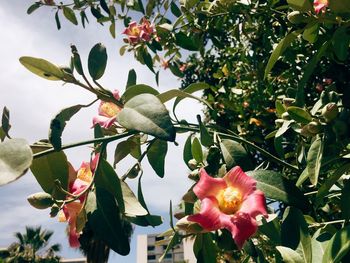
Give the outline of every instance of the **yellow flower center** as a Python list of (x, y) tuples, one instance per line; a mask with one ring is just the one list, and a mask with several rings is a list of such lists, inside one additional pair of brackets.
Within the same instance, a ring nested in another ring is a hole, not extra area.
[(242, 202), (242, 194), (236, 188), (232, 187), (228, 187), (225, 189), (220, 191), (217, 197), (218, 202), (219, 204), (219, 208), (223, 213), (228, 214), (234, 214), (239, 208)]
[(100, 109), (105, 115), (109, 117), (113, 117), (117, 115), (118, 112), (119, 114), (120, 109), (117, 105), (111, 102), (105, 102), (99, 107), (101, 107)]
[(77, 174), (77, 178), (84, 181), (88, 183), (90, 183), (92, 179), (92, 173), (90, 167), (86, 166), (88, 167), (82, 167), (78, 170)]
[(140, 32), (140, 29), (136, 26), (131, 29), (131, 34), (134, 36), (138, 36)]

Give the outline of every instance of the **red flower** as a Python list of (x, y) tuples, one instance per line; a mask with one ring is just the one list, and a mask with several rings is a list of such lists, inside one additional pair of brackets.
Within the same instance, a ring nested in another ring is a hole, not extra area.
[(230, 231), (235, 242), (240, 250), (246, 240), (256, 233), (257, 229), (256, 215), (262, 215), (267, 217), (266, 204), (264, 193), (256, 189), (256, 181), (244, 173), (240, 167), (236, 166), (229, 171), (223, 178), (214, 178), (209, 176), (204, 169), (200, 169), (200, 180), (192, 190), (201, 201), (201, 209), (200, 213), (189, 216), (187, 220), (198, 223), (204, 230), (211, 231), (224, 228)]
[(149, 22), (146, 18), (143, 18), (141, 24), (137, 24), (137, 22), (136, 21), (132, 21), (128, 26), (122, 33), (123, 34), (127, 35), (127, 39), (125, 40), (130, 43), (128, 44), (135, 45), (139, 43), (139, 42), (143, 41), (147, 42), (151, 40), (154, 35), (155, 37), (155, 29), (154, 25)]
[(316, 13), (318, 14), (320, 11), (325, 12), (326, 7), (328, 7), (328, 0), (314, 0), (314, 4), (313, 2), (314, 8)]
[[(109, 102), (101, 101), (99, 107), (98, 111), (99, 115), (94, 117), (93, 120), (93, 126), (97, 125), (95, 124), (100, 124), (101, 127), (107, 129), (112, 126), (116, 119), (117, 114), (121, 111), (121, 108), (115, 104), (111, 102)], [(118, 101), (120, 98), (118, 89), (113, 92), (113, 95)]]
[[(62, 210), (59, 215), (59, 222), (68, 222), (69, 226), (69, 243), (71, 247), (79, 247), (80, 245), (79, 238), (80, 234), (77, 230), (76, 226), (77, 222), (77, 218), (83, 207), (84, 202), (87, 194), (83, 194), (78, 200), (65, 204)], [(73, 167), (70, 167), (69, 181), (69, 192), (74, 195), (77, 195), (83, 192), (88, 186), (91, 182), (93, 178), (93, 173), (96, 168), (99, 157), (98, 153), (94, 158), (91, 163), (87, 162), (83, 162), (80, 167), (78, 171), (74, 171)]]

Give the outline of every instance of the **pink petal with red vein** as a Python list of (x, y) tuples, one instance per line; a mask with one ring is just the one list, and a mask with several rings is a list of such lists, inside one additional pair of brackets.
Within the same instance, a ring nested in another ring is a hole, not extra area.
[(99, 153), (97, 153), (92, 160), (90, 164), (90, 168), (92, 172), (94, 172), (97, 166), (99, 159), (99, 155), (100, 157)]
[(208, 175), (206, 171), (202, 168), (199, 173), (200, 173), (200, 179), (194, 187), (193, 190), (197, 197), (202, 200), (204, 198), (211, 196), (216, 196), (220, 190), (224, 190), (227, 186), (226, 182), (221, 178), (214, 178)]
[(238, 212), (240, 212), (248, 214), (253, 218), (255, 219), (257, 215), (262, 215), (266, 217), (267, 217), (266, 202), (265, 198), (264, 193), (259, 190), (256, 190), (246, 198), (244, 202), (242, 204)]
[(222, 178), (226, 181), (227, 185), (231, 186), (237, 189), (242, 194), (243, 198), (243, 200), (250, 194), (254, 191), (256, 190), (256, 181), (252, 178), (247, 175), (239, 166), (237, 166), (233, 168)]
[(104, 116), (96, 116), (94, 117), (93, 118), (93, 127), (97, 124), (98, 124), (103, 128), (107, 129), (107, 128), (111, 127), (116, 120), (116, 117), (109, 118)]
[(226, 215), (221, 217), (221, 222), (223, 226), (224, 227), (230, 231), (235, 242), (238, 248), (241, 249), (243, 246), (246, 240), (250, 238), (252, 235), (256, 233), (257, 229), (257, 224), (255, 220), (251, 218), (248, 214), (238, 212), (234, 215), (232, 216), (228, 216)]
[(202, 200), (201, 205), (201, 209), (200, 213), (188, 216), (188, 220), (200, 224), (203, 228), (204, 229), (210, 231), (222, 228), (220, 219), (221, 213), (218, 207), (218, 203), (216, 199), (213, 197), (207, 197)]
[(112, 93), (114, 98), (117, 100), (121, 99), (120, 98), (119, 90), (117, 89), (115, 89)]

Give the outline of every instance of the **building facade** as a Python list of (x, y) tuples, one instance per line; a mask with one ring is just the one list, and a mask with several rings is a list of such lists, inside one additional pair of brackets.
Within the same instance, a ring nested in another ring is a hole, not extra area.
[[(149, 235), (139, 235), (137, 238), (137, 263), (158, 263), (160, 258), (163, 254), (167, 247), (168, 241), (163, 239), (165, 237), (158, 237), (158, 234), (151, 234)], [(195, 257), (193, 253), (193, 240), (186, 239), (180, 244), (176, 246), (167, 253), (163, 259), (162, 263), (195, 263), (196, 261)], [(160, 241), (161, 245), (156, 245), (156, 242), (158, 242)]]

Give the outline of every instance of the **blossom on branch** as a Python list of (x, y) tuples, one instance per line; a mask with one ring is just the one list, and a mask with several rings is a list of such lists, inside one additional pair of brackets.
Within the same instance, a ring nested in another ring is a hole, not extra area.
[[(109, 102), (101, 101), (98, 109), (98, 113), (99, 115), (94, 117), (93, 120), (93, 125), (94, 127), (97, 123), (98, 124), (103, 128), (107, 129), (112, 126), (116, 119), (117, 114), (121, 111), (121, 108), (112, 102)], [(117, 90), (116, 89), (113, 93), (114, 98), (118, 100), (120, 99), (119, 91)]]
[(199, 224), (205, 231), (212, 231), (224, 228), (230, 231), (235, 242), (238, 248), (241, 249), (245, 241), (255, 234), (257, 229), (256, 215), (262, 215), (267, 217), (266, 202), (263, 192), (256, 189), (256, 181), (244, 173), (240, 167), (236, 166), (229, 171), (223, 178), (214, 178), (208, 175), (204, 169), (200, 169), (200, 179), (193, 189), (194, 192), (201, 201), (201, 209), (199, 213), (189, 216), (188, 220)]
[(319, 14), (320, 11), (325, 12), (326, 7), (328, 7), (328, 0), (314, 0), (314, 4), (313, 2), (314, 8), (316, 13)]
[[(82, 211), (84, 202), (86, 198), (86, 194), (82, 194), (78, 199), (72, 202), (66, 203), (63, 207), (62, 211), (60, 211), (59, 218), (59, 222), (68, 222), (69, 228), (69, 243), (71, 247), (79, 247), (80, 245), (79, 239), (80, 233), (78, 232), (76, 227), (77, 223), (77, 218), (81, 211)], [(78, 195), (82, 193), (89, 186), (92, 181), (94, 172), (96, 168), (99, 157), (98, 153), (91, 162), (83, 162), (77, 172), (71, 167), (69, 175), (69, 192), (73, 195)]]
[(150, 41), (153, 37), (156, 37), (156, 33), (154, 25), (149, 22), (146, 18), (143, 18), (141, 23), (139, 25), (136, 21), (132, 21), (128, 26), (122, 33), (123, 34), (127, 35), (127, 38), (123, 40), (125, 41), (132, 45), (135, 45), (141, 42), (146, 42)]

